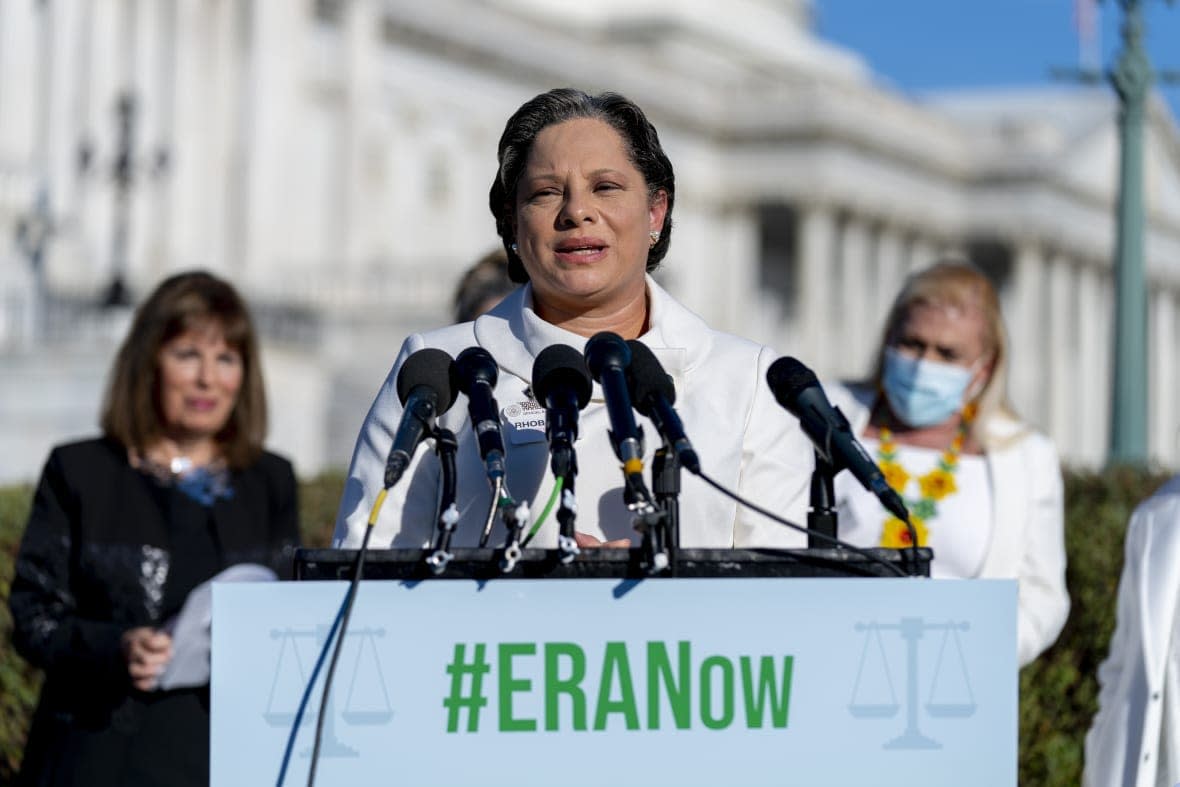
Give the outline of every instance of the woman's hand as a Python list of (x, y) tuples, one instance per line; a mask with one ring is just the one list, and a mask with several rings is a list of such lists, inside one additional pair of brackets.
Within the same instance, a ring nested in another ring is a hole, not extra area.
[(122, 647), (133, 686), (139, 691), (149, 691), (155, 688), (159, 678), (172, 655), (172, 641), (169, 635), (150, 627), (138, 627), (126, 631), (122, 637)]
[(592, 535), (583, 532), (575, 531), (575, 539), (576, 543), (579, 548), (629, 548), (631, 545), (631, 540), (627, 538), (618, 539), (604, 542)]

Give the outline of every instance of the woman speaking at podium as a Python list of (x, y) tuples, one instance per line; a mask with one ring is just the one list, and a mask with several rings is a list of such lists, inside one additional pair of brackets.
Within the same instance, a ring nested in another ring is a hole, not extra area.
[[(543, 418), (530, 389), (534, 359), (548, 345), (565, 344), (582, 351), (588, 338), (604, 330), (647, 344), (674, 380), (680, 416), (708, 475), (794, 521), (803, 522), (813, 450), (795, 421), (778, 407), (765, 383), (765, 371), (776, 356), (770, 349), (711, 329), (649, 277), (669, 250), (675, 192), (673, 170), (654, 128), (637, 105), (617, 94), (588, 95), (573, 89), (557, 89), (534, 97), (509, 118), (499, 144), (497, 168), (489, 203), (508, 257), (510, 277), (523, 284), (492, 310), (474, 321), (407, 338), (359, 433), (337, 521), (336, 543), (350, 548), (359, 545), (375, 498), (382, 487), (384, 466), (402, 411), (395, 387), (398, 373), (409, 354), (428, 346), (456, 355), (472, 345), (487, 349), (500, 367), (494, 394), (504, 416), (507, 486), (512, 497), (538, 511), (553, 489)], [(608, 439), (607, 415), (598, 386), (581, 416), (577, 453), (577, 539), (580, 546), (625, 545), (634, 534), (623, 497), (623, 476)], [(803, 546), (804, 537), (756, 514), (747, 513), (696, 478), (685, 473), (680, 500), (681, 544), (686, 547)], [(414, 548), (429, 545), (435, 525), (440, 473), (438, 459), (421, 448), (403, 478), (388, 494), (372, 536), (371, 545)], [(456, 406), (438, 420), (459, 437), (457, 506), (461, 517), (452, 542), (454, 546), (477, 546), (491, 500), (491, 492), (464, 407)], [(531, 541), (533, 546), (554, 547), (558, 526), (550, 519)], [(660, 438), (647, 422), (645, 459), (649, 460)], [(489, 543), (503, 542), (503, 529)]]
[[(54, 447), (38, 486), (16, 563), (10, 598), (16, 651), (47, 674), (25, 752), (19, 785), (208, 785), (209, 776), (209, 698), (207, 670), (202, 675), (200, 637), (185, 638), (178, 624), (176, 642), (169, 633), (191, 590), (232, 564), (258, 563), (289, 577), (298, 536), (295, 481), (290, 462), (262, 450), (267, 415), (256, 338), (245, 305), (229, 284), (204, 272), (178, 274), (164, 281), (140, 307), (114, 361), (102, 414), (103, 437)], [(198, 642), (188, 676), (178, 669), (164, 673), (175, 652), (194, 639)]]
[[(830, 386), (831, 400), (843, 411), (892, 486), (904, 498), (921, 545), (933, 547), (932, 577), (1018, 579), (1018, 658), (1024, 666), (1055, 641), (1067, 618), (1069, 603), (1065, 582), (1062, 479), (1057, 454), (1051, 441), (1017, 419), (1006, 399), (1008, 343), (996, 292), (983, 273), (966, 263), (944, 262), (910, 276), (891, 308), (873, 375), (866, 385)], [(909, 547), (911, 538), (905, 526), (842, 473), (835, 481), (841, 537), (859, 546)]]

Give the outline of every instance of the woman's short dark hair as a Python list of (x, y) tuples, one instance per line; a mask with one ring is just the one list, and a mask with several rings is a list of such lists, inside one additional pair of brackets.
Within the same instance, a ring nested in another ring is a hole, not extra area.
[(267, 411), (255, 331), (246, 305), (235, 289), (228, 283), (206, 272), (198, 271), (178, 274), (163, 281), (138, 309), (128, 333), (118, 351), (108, 384), (100, 421), (103, 432), (129, 449), (142, 453), (165, 432), (159, 392), (160, 380), (158, 360), (161, 349), (167, 342), (189, 330), (213, 325), (220, 329), (226, 343), (240, 354), (243, 366), (242, 384), (235, 405), (225, 426), (215, 437), (228, 464), (233, 467), (246, 466), (260, 455), (266, 431)]
[(646, 266), (648, 272), (655, 270), (666, 254), (670, 243), (675, 186), (673, 168), (661, 145), (655, 128), (636, 104), (617, 93), (608, 92), (593, 96), (577, 89), (560, 88), (538, 95), (521, 106), (507, 122), (498, 146), (498, 170), (489, 195), (489, 204), (509, 260), (509, 276), (516, 282), (528, 282), (528, 276), (518, 255), (513, 251), (515, 198), (518, 183), (537, 135), (546, 127), (579, 118), (599, 119), (612, 127), (621, 135), (631, 161), (644, 177), (651, 199), (661, 190), (666, 193), (667, 207), (659, 239), (649, 250)]

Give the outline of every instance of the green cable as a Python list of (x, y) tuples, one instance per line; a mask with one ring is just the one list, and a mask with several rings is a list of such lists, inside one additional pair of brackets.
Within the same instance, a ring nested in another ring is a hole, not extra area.
[(557, 477), (553, 491), (541, 513), (534, 523), (522, 544), (522, 547), (527, 546), (538, 531), (542, 525), (558, 499), (563, 486), (563, 481), (562, 477)]

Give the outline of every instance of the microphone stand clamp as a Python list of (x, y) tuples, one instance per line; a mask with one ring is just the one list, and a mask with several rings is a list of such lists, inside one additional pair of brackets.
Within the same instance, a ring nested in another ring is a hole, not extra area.
[(445, 572), (447, 566), (454, 556), (450, 549), (450, 544), (460, 516), (455, 503), (456, 495), (457, 473), (456, 468), (457, 438), (451, 430), (443, 428), (435, 428), (433, 434), (442, 472), (442, 490), (438, 523), (438, 534), (434, 549), (425, 561), (433, 574), (440, 575)]
[(509, 538), (499, 562), (500, 572), (506, 574), (512, 572), (522, 555), (521, 541), (523, 533), (528, 524), (529, 516), (529, 509), (526, 502), (516, 503), (510, 500), (502, 505), (503, 517), (509, 531)]
[[(833, 539), (838, 536), (838, 517), (834, 502), (834, 478), (839, 469), (835, 467), (816, 449), (815, 456), (815, 468), (811, 476), (810, 491), (810, 505), (807, 517), (807, 530), (825, 534)], [(808, 548), (830, 548), (834, 543), (830, 540), (808, 534)]]

